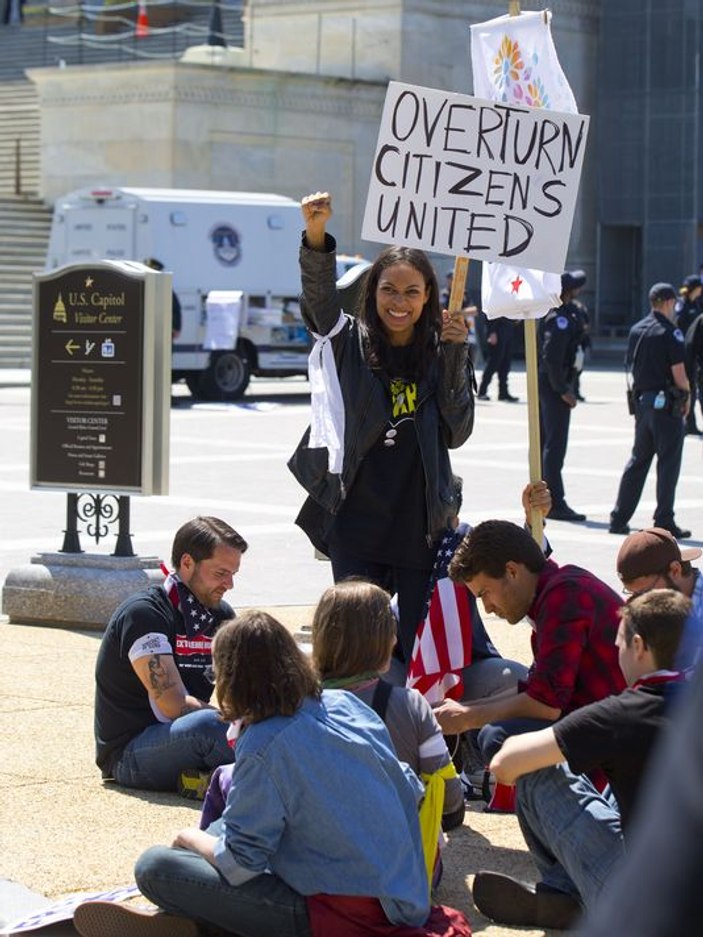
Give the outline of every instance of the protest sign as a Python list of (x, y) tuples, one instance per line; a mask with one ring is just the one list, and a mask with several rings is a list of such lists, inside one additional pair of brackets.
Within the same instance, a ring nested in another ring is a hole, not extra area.
[(394, 82), (389, 83), (370, 182), (362, 232), (365, 240), (407, 245), (434, 252), (490, 261), (510, 261), (521, 266), (556, 272), (563, 271), (586, 143), (588, 116), (550, 111)]

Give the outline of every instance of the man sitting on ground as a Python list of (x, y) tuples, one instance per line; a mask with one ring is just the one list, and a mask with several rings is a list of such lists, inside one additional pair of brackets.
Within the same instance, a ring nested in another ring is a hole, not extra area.
[(220, 623), (235, 616), (231, 607), (221, 599), (231, 587), (248, 543), (225, 522), (213, 517), (198, 517), (184, 524), (175, 535), (172, 551), (173, 571), (164, 582), (127, 598), (113, 614), (102, 639), (96, 665), (95, 721), (96, 761), (104, 776), (128, 788), (180, 791), (188, 797), (193, 780), (206, 787), (206, 774), (218, 765), (233, 761), (233, 753), (226, 736), (228, 726), (208, 701), (212, 693), (211, 670), (211, 641)]
[(460, 703), (446, 699), (434, 712), (445, 734), (483, 727), (478, 741), (487, 764), (507, 736), (537, 729), (584, 705), (621, 691), (625, 686), (614, 645), (621, 601), (614, 591), (588, 571), (571, 565), (561, 567), (546, 557), (528, 531), (507, 521), (492, 520), (480, 524), (466, 536), (452, 559), (449, 570), (452, 579), (465, 583), (476, 598), (481, 598), (486, 613), (493, 613), (513, 624), (528, 616), (532, 625), (531, 641), (534, 659), (525, 681), (497, 696)]
[(692, 608), (680, 646), (678, 664), (681, 669), (692, 667), (697, 664), (703, 650), (703, 577), (698, 570), (691, 566), (691, 561), (700, 557), (702, 553), (700, 548), (681, 548), (668, 530), (654, 527), (631, 533), (622, 543), (617, 559), (617, 571), (626, 593), (637, 594), (655, 588), (673, 588), (692, 600)]
[[(634, 597), (622, 608), (617, 640), (620, 666), (629, 686), (623, 693), (581, 708), (547, 728), (507, 739), (489, 766), (501, 783), (517, 785), (517, 815), (527, 844), (542, 878), (535, 888), (495, 872), (478, 872), (474, 879), (473, 894), (476, 907), (489, 918), (500, 923), (546, 928), (568, 928), (584, 908), (592, 907), (624, 854), (623, 830), (628, 829), (653, 747), (662, 728), (668, 724), (668, 704), (683, 682), (682, 674), (674, 670), (679, 644), (692, 603), (672, 589), (657, 589)], [(604, 772), (611, 786), (601, 794), (585, 773), (597, 768)]]

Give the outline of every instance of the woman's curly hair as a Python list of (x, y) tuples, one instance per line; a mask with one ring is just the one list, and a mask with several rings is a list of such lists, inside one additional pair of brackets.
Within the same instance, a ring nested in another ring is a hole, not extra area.
[(320, 698), (320, 684), (310, 663), (288, 630), (272, 616), (260, 610), (249, 610), (236, 619), (224, 623), (215, 635), (212, 650), (218, 704), (224, 718), (228, 720), (244, 719), (248, 723), (255, 723), (276, 715), (290, 716), (296, 712), (306, 697)]

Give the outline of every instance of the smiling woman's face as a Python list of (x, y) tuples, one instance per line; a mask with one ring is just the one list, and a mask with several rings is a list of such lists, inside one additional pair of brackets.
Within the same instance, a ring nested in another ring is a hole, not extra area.
[(383, 329), (391, 345), (406, 345), (412, 342), (415, 323), (420, 319), (429, 296), (429, 290), (421, 273), (414, 267), (405, 263), (396, 263), (384, 269), (380, 275), (375, 295), (377, 311)]

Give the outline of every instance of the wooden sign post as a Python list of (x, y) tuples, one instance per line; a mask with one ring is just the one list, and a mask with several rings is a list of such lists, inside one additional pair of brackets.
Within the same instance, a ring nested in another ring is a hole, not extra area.
[[(541, 444), (539, 414), (539, 399), (536, 319), (525, 319), (524, 324), (524, 335), (527, 389), (528, 417), (528, 446), (529, 480), (534, 483), (541, 480), (542, 469), (541, 464)], [(532, 535), (541, 546), (543, 538), (543, 518), (540, 511), (534, 509), (530, 520)], [(509, 16), (520, 16), (520, 0), (509, 0)]]

